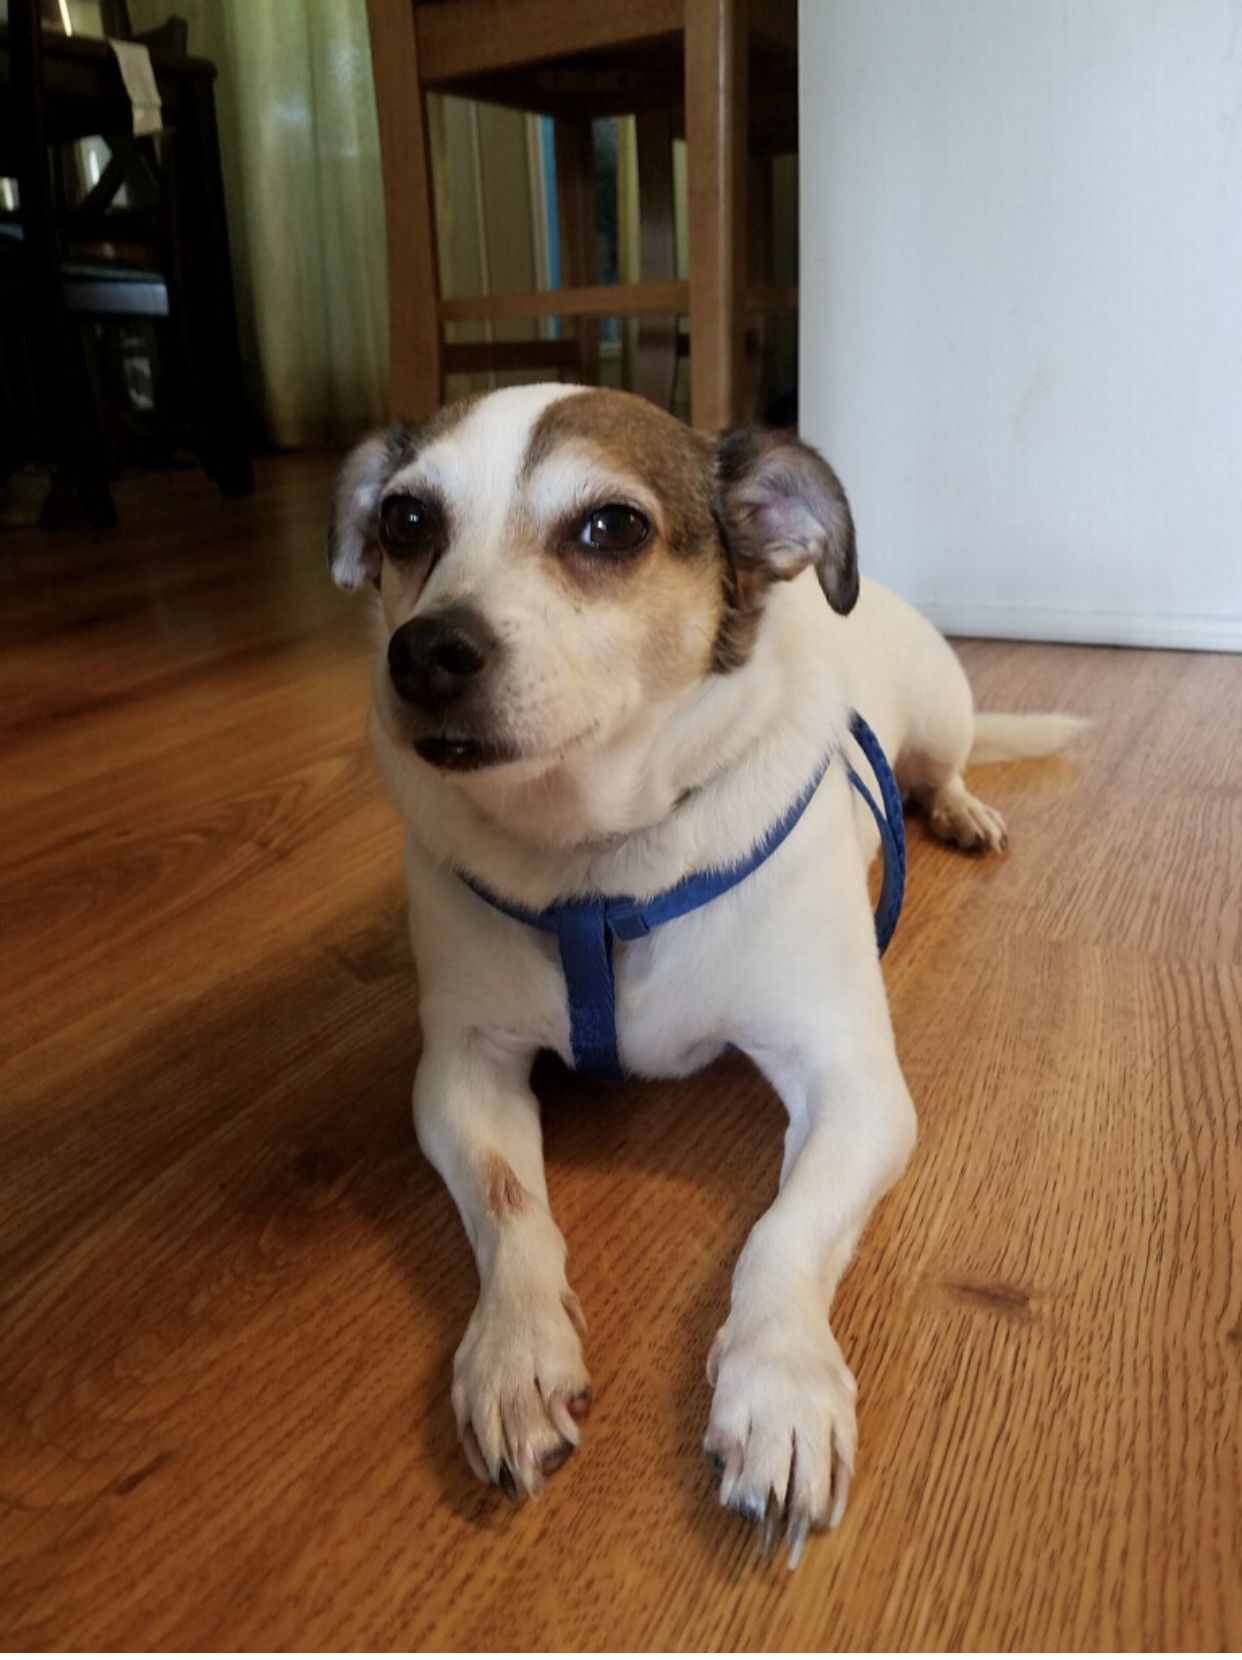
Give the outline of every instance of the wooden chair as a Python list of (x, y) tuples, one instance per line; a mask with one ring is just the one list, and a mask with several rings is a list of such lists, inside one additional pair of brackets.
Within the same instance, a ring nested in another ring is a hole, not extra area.
[[(470, 0), (368, 0), (386, 199), (391, 327), (391, 402), (395, 412), (422, 419), (443, 400), (445, 374), (489, 367), (542, 367), (594, 378), (594, 337), (599, 317), (641, 317), (635, 389), (668, 403), (678, 315), (689, 316), (691, 420), (702, 429), (720, 429), (750, 412), (743, 360), (747, 317), (797, 305), (794, 291), (749, 284), (748, 264), (765, 242), (747, 199), (758, 176), (750, 156), (796, 148), (796, 0)], [(446, 92), (548, 115), (554, 119), (564, 287), (551, 292), (445, 299), (440, 291), (425, 99), (427, 91)], [(620, 113), (637, 115), (642, 238), (640, 282), (600, 287), (595, 281), (591, 120)], [(461, 345), (445, 344), (445, 323), (550, 316), (569, 320), (569, 339)], [(689, 279), (677, 281), (673, 263), (671, 142), (678, 132), (687, 138)]]
[[(187, 368), (197, 441), (205, 469), (223, 494), (243, 494), (253, 488), (212, 90), (213, 64), (184, 56), (184, 39), (176, 29), (158, 31), (151, 58), (170, 131), (159, 210), (115, 213), (112, 200), (145, 152), (132, 138), (132, 114), (108, 46), (101, 40), (44, 36), (36, 0), (10, 0), (7, 27), (0, 27), (0, 170), (19, 179), (20, 203), (0, 260), (0, 297), (24, 325), (17, 341), (4, 334), (5, 358), (24, 360), (33, 396), (31, 430), (20, 435), (26, 456), (4, 455), (0, 460), (48, 459), (57, 464), (43, 522), (70, 522), (81, 513), (98, 526), (116, 522), (109, 484), (109, 447), (83, 331), (83, 324), (120, 317), (169, 318)], [(114, 157), (95, 190), (71, 213), (62, 199), (53, 159), (58, 147), (94, 135), (117, 138)], [(150, 243), (149, 266), (91, 251), (90, 243)], [(129, 17), (117, 0), (108, 0), (108, 16), (127, 35)], [(68, 258), (70, 241), (88, 245)]]

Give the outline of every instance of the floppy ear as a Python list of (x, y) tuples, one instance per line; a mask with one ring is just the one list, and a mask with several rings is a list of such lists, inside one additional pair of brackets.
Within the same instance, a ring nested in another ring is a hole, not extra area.
[(327, 556), (330, 573), (338, 586), (347, 591), (356, 591), (379, 575), (380, 555), (376, 537), (378, 504), (382, 487), (394, 469), (408, 441), (410, 429), (403, 422), (398, 422), (369, 436), (353, 450), (344, 463), (334, 491), (327, 530)]
[(813, 563), (823, 592), (834, 610), (846, 615), (857, 601), (859, 586), (854, 527), (848, 501), (838, 478), (826, 461), (792, 432), (771, 432), (756, 428), (740, 428), (722, 435), (716, 447), (716, 479), (718, 512), (731, 555), (742, 568), (775, 580), (788, 580)]

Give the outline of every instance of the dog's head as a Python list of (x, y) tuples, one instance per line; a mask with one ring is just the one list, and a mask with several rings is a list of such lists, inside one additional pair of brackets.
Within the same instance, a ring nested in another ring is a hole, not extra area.
[(422, 426), (396, 425), (365, 440), (346, 462), (336, 492), (329, 529), (329, 563), (341, 587), (378, 586), (388, 639), (375, 707), (388, 737), (445, 773), (520, 766), (537, 774), (579, 748), (604, 745), (711, 677), (737, 671), (750, 657), (769, 587), (813, 566), (830, 605), (849, 611), (859, 592), (853, 526), (842, 486), (822, 458), (792, 435), (745, 428), (712, 442), (638, 397), (606, 390), (537, 386), (510, 389), (448, 407)]

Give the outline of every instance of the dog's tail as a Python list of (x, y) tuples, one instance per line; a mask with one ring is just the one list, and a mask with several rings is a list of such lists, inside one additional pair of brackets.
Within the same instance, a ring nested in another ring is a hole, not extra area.
[(1028, 714), (976, 712), (974, 719), (974, 739), (968, 758), (969, 763), (1009, 761), (1048, 755), (1061, 751), (1091, 723), (1083, 718), (1062, 713)]

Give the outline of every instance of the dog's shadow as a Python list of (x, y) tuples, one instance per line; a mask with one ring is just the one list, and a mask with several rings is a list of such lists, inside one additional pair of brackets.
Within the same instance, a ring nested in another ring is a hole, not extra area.
[[(416, 1144), (409, 1097), (419, 1054), (416, 985), (396, 891), (381, 908), (355, 920), (349, 933), (319, 946), (288, 982), (270, 985), (267, 1003), (219, 1007), (199, 1038), (206, 1053), (244, 1053), (257, 1030), (278, 1047), (284, 1034), (334, 1030), (341, 1049), (326, 1066), (305, 1065), (282, 1092), (257, 1103), (252, 1127), (261, 1141), (245, 1211), (271, 1203), (297, 1228), (305, 1217), (327, 1228), (337, 1207), (348, 1236), (378, 1241), (410, 1306), (407, 1315), (389, 1307), (382, 1315), (388, 1342), (408, 1346), (408, 1440), (450, 1512), (473, 1526), (497, 1530), (507, 1523), (508, 1501), (475, 1481), (460, 1450), (449, 1399), (453, 1356), (478, 1297), (475, 1263), (455, 1204)], [(714, 1481), (701, 1447), (710, 1397), (704, 1374), (705, 1355), (727, 1310), (731, 1274), (745, 1236), (776, 1193), (785, 1116), (772, 1090), (744, 1057), (732, 1053), (690, 1080), (597, 1084), (578, 1076), (549, 1055), (538, 1058), (531, 1082), (540, 1101), (552, 1208), (571, 1245), (571, 1277), (594, 1282), (587, 1310), (597, 1329), (587, 1359), (603, 1350), (608, 1358), (594, 1369), (600, 1392), (653, 1304), (676, 1307), (676, 1322), (657, 1321), (665, 1348), (630, 1351), (626, 1388), (645, 1367), (643, 1386), (664, 1396), (676, 1429), (663, 1457), (674, 1460), (690, 1523), (709, 1534), (715, 1549), (745, 1529), (709, 1504)], [(628, 1258), (636, 1246), (650, 1247), (653, 1220), (665, 1235), (640, 1287), (630, 1279)], [(601, 1206), (608, 1209), (608, 1238), (601, 1239), (596, 1225)], [(220, 1085), (246, 1090), (246, 1079), (234, 1076)]]
[[(449, 1397), (453, 1356), (478, 1296), (474, 1260), (452, 1198), (416, 1145), (409, 1097), (419, 1051), (414, 977), (396, 888), (345, 927), (285, 957), (263, 980), (218, 991), (175, 1021), (150, 1023), (108, 1070), (86, 1065), (71, 1075), (82, 1123), (108, 1126), (110, 1156), (77, 1162), (63, 1201), (50, 1188), (43, 1202), (57, 1229), (116, 1200), (109, 1183), (125, 1187), (127, 1230), (86, 1257), (80, 1283), (46, 1318), (28, 1369), (54, 1369), (75, 1352), (78, 1307), (87, 1305), (120, 1350), (137, 1330), (149, 1344), (148, 1286), (188, 1275), (185, 1302), (214, 1311), (233, 1283), (279, 1278), (298, 1297), (319, 1284), (332, 1289), (315, 1316), (283, 1327), (294, 1380), (313, 1378), (322, 1365), (363, 1378), (377, 1342), (395, 1368), (401, 1456), (418, 1464), (439, 1505), (470, 1527), (499, 1532), (513, 1521), (504, 1497), (477, 1484), (460, 1452)], [(747, 1233), (776, 1191), (785, 1116), (771, 1091), (746, 1060), (735, 1054), (691, 1080), (597, 1085), (542, 1057), (535, 1068), (553, 1209), (569, 1240), (575, 1276), (594, 1282), (587, 1304), (596, 1332), (587, 1349), (600, 1393), (619, 1385), (662, 1401), (661, 1462), (672, 1475), (687, 1527), (723, 1572), (752, 1543), (750, 1530), (718, 1511), (702, 1442), (709, 1400), (704, 1360), (727, 1306), (731, 1272)], [(268, 1373), (257, 1365), (241, 1374), (255, 1417), (270, 1426), (269, 1456), (310, 1491), (333, 1428), (309, 1437), (298, 1414), (271, 1412)], [(120, 1403), (139, 1426), (117, 1446), (111, 1479), (123, 1480), (164, 1450), (157, 1418), (146, 1428), (126, 1395)], [(206, 1205), (198, 1255), (170, 1271), (165, 1248), (186, 1211)], [(349, 1275), (378, 1276), (355, 1306), (338, 1299), (344, 1262)], [(632, 1283), (627, 1256), (642, 1246), (645, 1281)], [(597, 1235), (596, 1210), (607, 1204), (610, 1237)], [(650, 1324), (650, 1345), (629, 1341)]]

